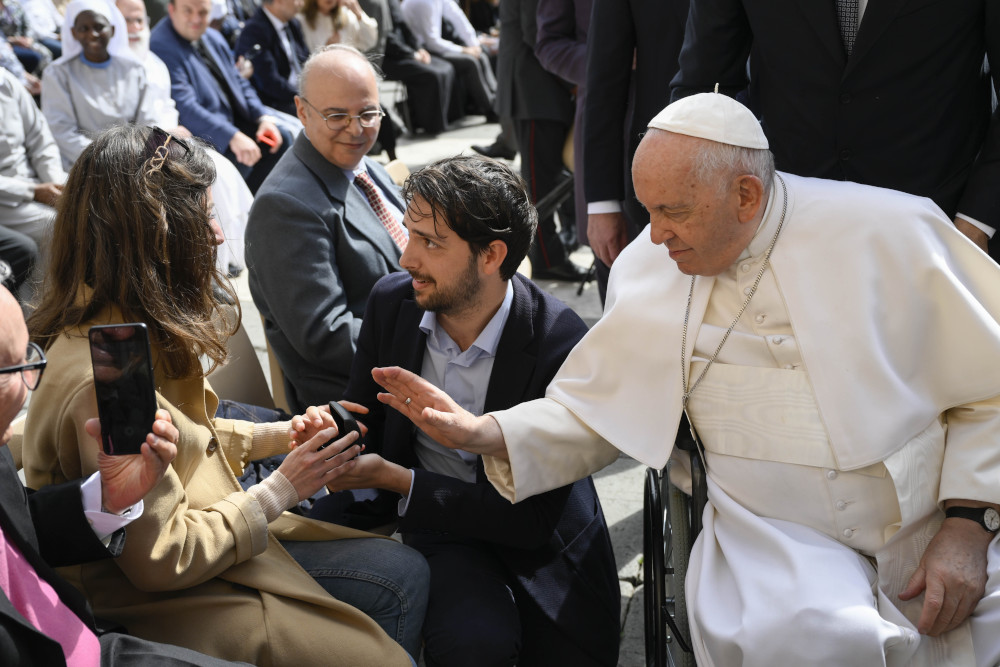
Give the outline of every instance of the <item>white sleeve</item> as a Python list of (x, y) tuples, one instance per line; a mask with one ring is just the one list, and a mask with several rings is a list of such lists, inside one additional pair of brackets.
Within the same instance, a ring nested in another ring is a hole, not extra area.
[(454, 28), (457, 36), (462, 42), (464, 46), (475, 46), (479, 45), (477, 33), (469, 21), (465, 14), (454, 0), (442, 0), (442, 17), (450, 22)]
[(84, 514), (99, 540), (105, 541), (116, 531), (124, 527), (142, 515), (144, 506), (141, 500), (136, 504), (118, 514), (105, 512), (102, 507), (102, 493), (100, 472), (94, 472), (81, 486), (81, 491)]
[[(435, 55), (461, 53), (461, 46), (442, 38), (441, 31), (442, 12), (435, 11), (434, 3), (418, 0), (409, 0), (402, 5), (405, 19), (413, 32), (422, 43), (421, 46)], [(441, 0), (444, 6), (453, 0)]]
[(487, 456), (483, 457), (484, 468), (490, 481), (501, 495), (512, 502), (518, 502), (532, 496), (575, 482), (613, 463), (621, 453), (579, 419), (568, 409), (553, 399), (543, 398), (524, 403), (507, 410), (489, 413), (501, 427), (510, 462)]

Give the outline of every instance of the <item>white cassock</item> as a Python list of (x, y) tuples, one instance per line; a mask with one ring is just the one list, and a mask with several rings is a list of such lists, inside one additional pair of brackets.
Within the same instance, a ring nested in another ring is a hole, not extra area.
[[(219, 221), (226, 240), (218, 249), (217, 266), (225, 273), (230, 265), (242, 270), (245, 266), (244, 247), (245, 230), (253, 197), (243, 178), (231, 162), (208, 145), (203, 145), (216, 166), (217, 178), (212, 188), (212, 194)], [(171, 83), (169, 73), (164, 63), (154, 54), (147, 50), (141, 61), (147, 72), (149, 102), (161, 127), (168, 130), (179, 126), (179, 116), (174, 102), (170, 96)]]
[[(971, 621), (939, 639), (919, 636), (914, 628), (924, 598), (903, 604), (898, 597), (943, 518), (938, 502), (953, 498), (1000, 502), (1000, 324), (1000, 268), (957, 232), (933, 202), (888, 190), (781, 174), (789, 189), (785, 224), (756, 295), (694, 396), (688, 410), (708, 450), (709, 502), (687, 580), (697, 657), (701, 665), (996, 665), (1000, 659), (1000, 546), (991, 543), (987, 592)], [(503, 431), (512, 462), (484, 459), (491, 480), (506, 497), (516, 500), (562, 485), (609, 464), (620, 450), (657, 469), (666, 464), (680, 417), (682, 326), (690, 280), (645, 233), (616, 260), (604, 317), (570, 355), (543, 399), (494, 414)], [(696, 279), (688, 333), (689, 381), (697, 379), (753, 283), (781, 213), (782, 185), (777, 181), (763, 223), (744, 255), (722, 276)]]

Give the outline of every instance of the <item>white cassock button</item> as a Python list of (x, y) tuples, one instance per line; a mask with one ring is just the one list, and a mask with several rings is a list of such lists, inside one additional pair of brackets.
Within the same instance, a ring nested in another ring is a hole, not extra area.
[(747, 287), (743, 290), (744, 292), (744, 294), (748, 296), (750, 295), (752, 291), (752, 287)]
[(766, 315), (761, 313), (761, 314), (756, 315), (755, 319), (756, 323), (761, 324), (763, 324), (766, 320)]
[(789, 370), (794, 370), (794, 365), (790, 364), (786, 364), (784, 367), (784, 369)]
[(854, 529), (852, 529), (848, 528), (843, 531), (843, 536), (848, 539), (852, 537), (854, 533)]
[(742, 272), (749, 272), (751, 268), (751, 266), (749, 263), (745, 263), (740, 267)]
[(837, 478), (838, 474), (837, 471), (833, 470), (828, 470), (826, 474), (826, 475), (829, 480), (833, 480)]
[(835, 504), (836, 509), (840, 511), (841, 511), (845, 510), (847, 506), (847, 502), (843, 500), (838, 500)]
[(784, 337), (780, 336), (775, 336), (772, 338), (772, 342), (776, 345), (780, 345), (784, 342)]

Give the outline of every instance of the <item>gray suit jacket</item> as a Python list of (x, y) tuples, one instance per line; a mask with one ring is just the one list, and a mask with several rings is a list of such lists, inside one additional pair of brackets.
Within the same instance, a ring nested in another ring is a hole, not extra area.
[[(262, 185), (250, 212), (246, 235), (246, 253), (251, 294), (264, 320), (265, 334), (284, 372), (290, 406), (294, 410), (340, 398), (345, 390), (368, 295), (379, 278), (398, 270), (401, 253), (369, 205), (363, 193), (346, 178), (342, 170), (324, 159), (302, 132)], [(392, 179), (379, 164), (365, 157), (369, 174), (400, 210), (405, 208)]]

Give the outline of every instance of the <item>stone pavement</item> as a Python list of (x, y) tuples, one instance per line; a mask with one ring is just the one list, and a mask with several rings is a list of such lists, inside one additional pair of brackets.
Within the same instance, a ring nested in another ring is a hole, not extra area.
[[(642, 560), (642, 488), (645, 469), (643, 465), (623, 455), (616, 463), (595, 475), (595, 481), (611, 533), (619, 576), (622, 606), (622, 640), (619, 663), (620, 667), (639, 667), (644, 664), (641, 564)], [(472, 152), (469, 147), (473, 144), (491, 145), (499, 130), (498, 124), (485, 124), (480, 117), (471, 117), (456, 129), (433, 138), (401, 138), (397, 147), (397, 156), (413, 171), (443, 157)], [(540, 281), (539, 286), (558, 297), (571, 307), (591, 326), (601, 316), (601, 307), (595, 282), (587, 283), (581, 294), (577, 295), (578, 284), (555, 281)], [(251, 300), (244, 272), (234, 283), (240, 296), (243, 313), (243, 322), (270, 382), (267, 356), (259, 315)], [(594, 258), (587, 247), (575, 252), (572, 259), (586, 268)], [(393, 84), (383, 84), (383, 101), (390, 107), (393, 100)], [(375, 158), (385, 163), (385, 154)]]

